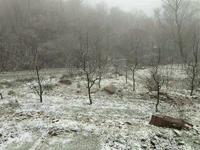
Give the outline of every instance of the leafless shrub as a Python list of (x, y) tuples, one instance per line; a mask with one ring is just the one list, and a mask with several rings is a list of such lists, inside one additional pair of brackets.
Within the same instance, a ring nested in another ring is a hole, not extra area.
[(156, 58), (152, 59), (151, 63), (152, 65), (152, 69), (151, 67), (150, 73), (148, 77), (146, 77), (145, 82), (145, 86), (149, 91), (150, 92), (155, 91), (157, 93), (156, 96), (157, 101), (156, 104), (156, 112), (158, 112), (158, 106), (160, 102), (160, 96), (161, 90), (164, 84), (164, 80), (165, 81), (160, 69), (159, 66), (161, 62), (161, 48), (157, 48), (157, 47), (155, 48), (156, 52)]
[(16, 95), (16, 92), (12, 90), (11, 89), (8, 93), (8, 95), (12, 95), (12, 96)]
[(11, 101), (7, 104), (6, 105), (5, 107), (9, 107), (14, 109), (15, 108), (19, 108), (20, 106), (19, 102), (16, 100), (15, 101)]
[(199, 32), (200, 27), (196, 27), (194, 30), (193, 36), (192, 49), (192, 57), (190, 61), (188, 62), (186, 71), (187, 73), (188, 82), (188, 86), (190, 89), (190, 96), (192, 96), (194, 92), (197, 88), (198, 86), (199, 88), (200, 77), (200, 73), (199, 58), (199, 54), (200, 38), (200, 30)]

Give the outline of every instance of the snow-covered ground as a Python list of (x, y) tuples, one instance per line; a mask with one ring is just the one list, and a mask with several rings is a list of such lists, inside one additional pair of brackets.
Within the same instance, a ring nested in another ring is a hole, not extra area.
[[(175, 106), (166, 101), (162, 101), (159, 106), (160, 114), (168, 115), (176, 117), (183, 117), (194, 125), (194, 129), (188, 131), (184, 130), (179, 131), (172, 129), (159, 128), (148, 124), (152, 114), (155, 114), (155, 102), (157, 101), (149, 96), (143, 86), (142, 77), (148, 74), (148, 69), (142, 69), (137, 71), (137, 91), (132, 93), (131, 76), (127, 84), (125, 82), (125, 76), (119, 76), (116, 78), (114, 74), (106, 74), (102, 82), (102, 89), (98, 89), (97, 84), (93, 89), (93, 105), (89, 105), (86, 87), (86, 83), (83, 76), (68, 78), (72, 81), (72, 85), (63, 85), (58, 83), (60, 77), (68, 72), (64, 69), (45, 70), (41, 73), (44, 78), (44, 83), (51, 85), (53, 89), (45, 91), (43, 104), (39, 103), (38, 97), (31, 89), (29, 85), (34, 83), (35, 81), (31, 79), (34, 73), (29, 72), (18, 72), (1, 74), (0, 77), (1, 92), (3, 93), (4, 99), (0, 101), (0, 149), (5, 150), (141, 150), (149, 150), (153, 149), (162, 150), (200, 150), (200, 102), (199, 97), (192, 98), (188, 96), (188, 91), (180, 88), (180, 80), (185, 78), (183, 71), (175, 69), (170, 75), (172, 79), (172, 84), (178, 86), (172, 86), (167, 90), (170, 94), (187, 99), (191, 99), (192, 103), (184, 105), (181, 112)], [(111, 84), (117, 87), (117, 91), (114, 95), (110, 95), (102, 90), (105, 86)]]

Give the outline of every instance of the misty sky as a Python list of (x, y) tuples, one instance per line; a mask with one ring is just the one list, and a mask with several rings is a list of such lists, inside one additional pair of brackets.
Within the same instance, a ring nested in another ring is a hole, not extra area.
[(107, 3), (109, 7), (111, 7), (116, 6), (126, 11), (130, 11), (135, 9), (135, 8), (139, 10), (142, 10), (149, 15), (153, 14), (153, 13), (154, 8), (160, 7), (161, 5), (161, 0), (85, 0), (91, 4), (93, 4), (98, 3), (103, 1), (103, 2)]

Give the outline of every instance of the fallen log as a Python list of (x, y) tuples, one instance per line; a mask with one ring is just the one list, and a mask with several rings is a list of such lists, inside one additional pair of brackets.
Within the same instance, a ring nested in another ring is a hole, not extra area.
[(0, 98), (3, 99), (3, 96), (1, 92), (0, 94)]
[(185, 129), (189, 129), (193, 127), (193, 125), (187, 122), (182, 119), (172, 118), (174, 117), (164, 116), (152, 115), (152, 116), (151, 120), (149, 124), (160, 127), (168, 128), (172, 128), (180, 130)]

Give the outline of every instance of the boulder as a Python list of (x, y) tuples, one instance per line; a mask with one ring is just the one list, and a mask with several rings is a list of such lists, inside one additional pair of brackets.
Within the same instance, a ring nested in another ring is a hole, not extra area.
[(109, 85), (105, 87), (104, 86), (104, 91), (105, 91), (110, 94), (111, 94), (111, 95), (116, 93), (117, 89), (114, 85)]

